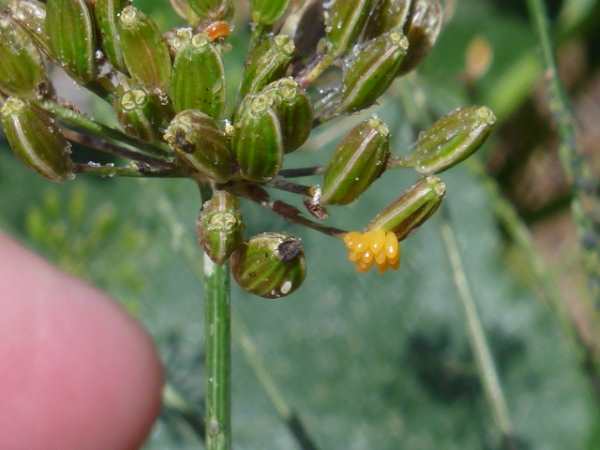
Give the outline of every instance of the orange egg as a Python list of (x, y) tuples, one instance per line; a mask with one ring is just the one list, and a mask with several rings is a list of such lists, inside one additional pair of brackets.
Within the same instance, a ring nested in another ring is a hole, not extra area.
[(205, 31), (211, 41), (213, 42), (217, 40), (227, 38), (231, 33), (231, 28), (228, 22), (222, 21), (216, 21), (207, 26)]

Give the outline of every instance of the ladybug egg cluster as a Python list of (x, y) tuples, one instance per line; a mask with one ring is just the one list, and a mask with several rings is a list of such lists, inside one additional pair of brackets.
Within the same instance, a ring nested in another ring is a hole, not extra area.
[(351, 232), (344, 235), (343, 240), (349, 252), (348, 259), (356, 265), (357, 271), (362, 272), (368, 272), (375, 264), (378, 268), (380, 273), (384, 273), (388, 269), (398, 270), (400, 261), (400, 246), (395, 233), (378, 229), (365, 232)]

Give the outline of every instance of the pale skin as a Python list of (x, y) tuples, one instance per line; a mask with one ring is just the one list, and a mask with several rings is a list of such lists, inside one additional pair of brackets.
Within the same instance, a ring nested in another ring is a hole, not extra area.
[(141, 447), (159, 413), (163, 373), (155, 348), (148, 334), (111, 299), (83, 282), (64, 274), (5, 235), (0, 235), (0, 449), (11, 450), (135, 450)]

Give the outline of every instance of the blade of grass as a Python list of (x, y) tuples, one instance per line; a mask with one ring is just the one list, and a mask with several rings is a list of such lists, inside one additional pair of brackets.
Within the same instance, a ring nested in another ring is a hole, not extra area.
[(442, 205), (440, 231), (451, 267), (454, 281), (459, 299), (464, 310), (467, 324), (468, 337), (476, 360), (478, 369), (485, 393), (493, 413), (496, 424), (502, 435), (503, 446), (507, 449), (516, 449), (514, 439), (513, 428), (505, 398), (494, 361), (491, 353), (467, 276), (465, 271), (461, 253), (447, 205)]
[(594, 176), (586, 159), (579, 151), (577, 143), (575, 121), (568, 99), (558, 74), (558, 69), (553, 47), (550, 36), (550, 27), (546, 7), (542, 0), (528, 0), (527, 3), (532, 21), (540, 42), (548, 81), (549, 95), (548, 105), (553, 115), (560, 139), (559, 153), (563, 168), (572, 184), (573, 196), (571, 206), (573, 217), (579, 232), (585, 269), (587, 273), (591, 298), (596, 307), (600, 309), (600, 224), (593, 215), (593, 211), (598, 211), (600, 207), (598, 196), (600, 185)]

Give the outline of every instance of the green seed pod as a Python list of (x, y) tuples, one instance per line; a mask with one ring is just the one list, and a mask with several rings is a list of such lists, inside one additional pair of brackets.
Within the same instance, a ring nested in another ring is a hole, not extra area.
[(258, 93), (268, 84), (284, 76), (293, 58), (295, 50), (295, 46), (293, 41), (288, 35), (278, 35), (273, 40), (269, 39), (265, 39), (261, 44), (256, 47), (249, 58), (245, 68), (244, 75), (240, 91), (242, 96)]
[(46, 10), (46, 5), (40, 1), (34, 0), (12, 0), (9, 6), (10, 15), (23, 29), (27, 31), (40, 49), (46, 54), (50, 54), (49, 38), (45, 30)]
[(233, 139), (233, 147), (240, 169), (242, 177), (248, 180), (258, 182), (267, 182), (277, 175), (283, 163), (283, 137), (279, 118), (274, 108), (274, 101), (269, 95), (255, 95), (247, 98), (241, 107), (235, 127)]
[(170, 105), (164, 105), (157, 96), (150, 93), (142, 89), (131, 89), (123, 93), (115, 102), (114, 108), (120, 123), (123, 127), (126, 133), (139, 139), (150, 142), (160, 140), (162, 136), (162, 132), (168, 125), (173, 115)]
[(170, 3), (174, 11), (183, 19), (190, 24), (195, 26), (200, 22), (200, 18), (194, 11), (187, 0), (170, 0)]
[(188, 109), (197, 109), (214, 118), (218, 118), (222, 115), (225, 104), (225, 95), (226, 91), (224, 67), (220, 53), (216, 46), (212, 44), (205, 34), (197, 34), (189, 43), (185, 45), (177, 52), (170, 87), (171, 96), (175, 109), (179, 112)]
[(371, 13), (376, 0), (358, 0), (354, 1), (342, 0), (330, 0), (325, 8), (326, 37), (327, 53), (331, 58), (336, 58), (347, 52), (357, 41)]
[(130, 5), (131, 0), (95, 0), (94, 9), (96, 23), (100, 36), (103, 51), (109, 61), (116, 69), (126, 73), (127, 72), (121, 48), (120, 39), (118, 31), (118, 19), (121, 12), (126, 6)]
[(416, 68), (427, 55), (435, 44), (440, 33), (443, 22), (443, 8), (438, 0), (413, 0), (410, 17), (405, 27), (405, 33), (409, 41), (409, 48), (408, 53), (402, 65), (400, 73), (405, 74)]
[(45, 28), (49, 38), (49, 42), (52, 56), (63, 66), (67, 72), (77, 80), (85, 84), (94, 80), (96, 76), (96, 69), (95, 52), (97, 47), (96, 42), (95, 30), (92, 15), (86, 0), (48, 0), (46, 4), (46, 13)]
[(397, 236), (399, 240), (405, 239), (410, 233), (421, 225), (433, 215), (439, 207), (446, 193), (446, 187), (442, 180), (434, 176), (430, 176), (422, 179), (375, 217), (371, 223), (367, 226), (367, 231), (374, 230), (380, 230), (394, 232)]
[(274, 107), (279, 120), (282, 133), (284, 149), (285, 153), (290, 153), (296, 150), (304, 144), (308, 139), (312, 130), (314, 114), (310, 100), (305, 92), (293, 78), (286, 78), (274, 82), (267, 86), (262, 94), (270, 96), (273, 100)]
[(399, 32), (393, 31), (384, 34), (368, 42), (357, 51), (356, 55), (346, 68), (342, 83), (341, 104), (338, 109), (338, 113), (355, 112), (373, 105), (377, 100), (389, 87), (397, 76), (408, 49), (408, 40)]
[(166, 91), (171, 75), (171, 60), (168, 48), (155, 22), (139, 10), (132, 6), (128, 6), (120, 13), (119, 24), (119, 32), (122, 52), (126, 67), (134, 79), (149, 88), (156, 88)]
[(413, 153), (406, 158), (406, 165), (413, 167), (419, 172), (426, 175), (440, 173), (467, 159), (483, 145), (494, 128), (496, 121), (495, 115), (489, 108), (473, 106), (457, 109), (436, 122), (432, 127), (420, 134)]
[(181, 161), (197, 172), (208, 177), (216, 182), (223, 183), (230, 179), (234, 171), (234, 161), (230, 149), (227, 136), (219, 128), (217, 123), (214, 119), (200, 111), (194, 110), (188, 110), (179, 113), (173, 120), (167, 130), (164, 137)]
[(228, 260), (230, 256), (243, 242), (243, 231), (244, 227), (238, 199), (233, 195), (225, 191), (215, 191), (213, 197), (204, 204), (202, 212), (198, 220), (197, 226), (200, 243), (211, 260), (217, 264), (222, 265)]
[(373, 117), (354, 128), (338, 146), (331, 161), (327, 167), (324, 174), (323, 192), (321, 199), (322, 204), (335, 204), (342, 205), (351, 203), (361, 195), (385, 170), (390, 153), (389, 142), (389, 131), (387, 127), (380, 119)]
[(365, 38), (367, 40), (374, 38), (395, 29), (402, 30), (407, 22), (411, 8), (412, 0), (380, 0), (373, 11), (366, 27)]
[(188, 3), (201, 20), (205, 20), (213, 22), (216, 21), (227, 21), (232, 19), (234, 14), (234, 4), (232, 0), (188, 0)]
[(44, 111), (36, 107), (30, 103), (11, 96), (4, 104), (0, 110), (0, 117), (6, 138), (16, 156), (25, 164), (49, 180), (59, 182), (72, 178), (72, 164), (70, 158), (70, 145), (60, 132), (49, 115)]
[(253, 22), (262, 26), (269, 26), (274, 24), (283, 17), (289, 5), (289, 0), (251, 0), (251, 16)]
[(169, 31), (164, 34), (163, 37), (169, 49), (170, 54), (172, 59), (175, 60), (177, 54), (182, 48), (190, 43), (193, 37), (193, 29), (190, 27), (185, 27), (183, 28), (177, 28)]
[(306, 276), (306, 266), (302, 243), (298, 238), (287, 234), (279, 233), (264, 233), (254, 237), (240, 247), (233, 254), (231, 260), (232, 273), (241, 288), (255, 295), (270, 299), (276, 299), (284, 297), (290, 294), (300, 287)]
[(0, 91), (8, 95), (31, 98), (37, 96), (40, 91), (40, 87), (48, 82), (46, 76), (42, 59), (40, 54), (29, 35), (17, 23), (2, 15), (0, 19)]

